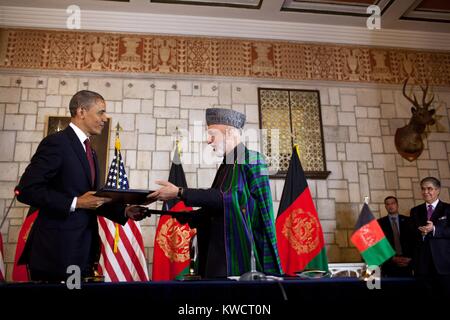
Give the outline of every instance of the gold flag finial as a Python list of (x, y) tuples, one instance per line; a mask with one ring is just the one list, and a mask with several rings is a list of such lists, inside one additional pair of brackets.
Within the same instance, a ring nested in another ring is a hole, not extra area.
[(181, 137), (181, 133), (178, 127), (178, 125), (175, 130), (176, 140), (178, 143)]
[(116, 136), (120, 135), (119, 134), (119, 131), (123, 131), (123, 128), (121, 127), (119, 122), (117, 122), (116, 129)]
[(296, 151), (298, 157), (300, 160), (300, 145), (297, 139), (297, 137), (296, 132), (294, 127), (292, 127), (292, 131), (291, 136), (292, 143)]
[(119, 122), (118, 121), (116, 127), (116, 131), (115, 148), (118, 150), (122, 149), (121, 148), (120, 140), (119, 136), (119, 132), (124, 130), (123, 129), (122, 127), (121, 127)]
[(175, 132), (176, 144), (176, 151), (177, 151), (179, 156), (181, 156), (181, 147), (180, 145), (181, 133), (177, 125)]
[(293, 146), (298, 145), (298, 143), (295, 129), (296, 128), (292, 127), (292, 131), (290, 132), (288, 132), (288, 136), (290, 136), (291, 140), (291, 142)]

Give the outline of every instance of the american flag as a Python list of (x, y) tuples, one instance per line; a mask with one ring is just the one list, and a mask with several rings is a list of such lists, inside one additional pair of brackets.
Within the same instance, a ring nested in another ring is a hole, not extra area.
[(3, 255), (3, 246), (2, 235), (0, 232), (0, 281), (4, 281), (5, 279), (5, 271)]
[[(146, 259), (144, 252), (144, 247), (141, 229), (138, 222), (130, 220), (123, 226), (113, 222), (103, 217), (98, 217), (100, 238), (101, 238), (101, 252), (99, 264), (100, 270), (105, 277), (105, 281), (110, 281), (114, 282), (121, 281), (149, 281)], [(107, 188), (125, 189), (129, 189), (129, 185), (128, 180), (120, 151), (120, 142), (117, 136), (115, 146), (115, 155), (110, 166), (106, 183)]]

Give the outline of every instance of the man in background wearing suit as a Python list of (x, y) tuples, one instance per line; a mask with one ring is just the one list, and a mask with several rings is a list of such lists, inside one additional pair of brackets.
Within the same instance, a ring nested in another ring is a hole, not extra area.
[(426, 202), (411, 209), (411, 217), (415, 231), (415, 274), (424, 286), (428, 294), (442, 298), (450, 298), (450, 205), (440, 200), (439, 196), (441, 188), (441, 184), (439, 180), (433, 177), (426, 177), (420, 183), (421, 187), (422, 197)]
[(413, 235), (409, 216), (399, 214), (398, 209), (398, 201), (396, 197), (392, 196), (388, 196), (384, 200), (385, 207), (388, 213), (388, 215), (377, 220), (378, 221), (387, 239), (396, 252), (395, 256), (385, 262), (381, 267), (382, 275), (388, 277), (405, 277), (412, 276), (412, 263), (411, 263), (413, 252)]
[(72, 121), (67, 128), (57, 133), (48, 136), (42, 140), (24, 173), (17, 188), (19, 192), (18, 201), (39, 208), (39, 213), (30, 233), (22, 256), (19, 263), (28, 265), (31, 280), (57, 282), (66, 280), (68, 275), (66, 271), (68, 266), (75, 265), (80, 268), (82, 277), (93, 276), (93, 268), (99, 257), (100, 245), (97, 221), (97, 215), (101, 215), (124, 225), (129, 217), (138, 220), (143, 218), (140, 207), (120, 205), (114, 206), (106, 203), (111, 199), (94, 196), (95, 191), (103, 182), (99, 181), (99, 168), (96, 154), (91, 148), (89, 137), (100, 134), (107, 120), (104, 98), (96, 92), (84, 90), (76, 93), (72, 98), (69, 107)]

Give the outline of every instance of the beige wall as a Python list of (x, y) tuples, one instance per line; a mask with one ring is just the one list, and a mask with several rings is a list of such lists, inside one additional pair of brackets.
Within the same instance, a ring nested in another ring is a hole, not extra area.
[[(168, 177), (173, 142), (171, 136), (176, 127), (192, 130), (194, 121), (204, 120), (204, 109), (214, 106), (231, 107), (246, 113), (249, 127), (258, 127), (257, 88), (261, 86), (320, 90), (327, 166), (331, 173), (327, 180), (308, 180), (325, 234), (328, 255), (330, 262), (344, 262), (359, 261), (360, 256), (348, 242), (364, 196), (370, 196), (370, 206), (376, 215), (384, 215), (383, 198), (394, 193), (399, 199), (401, 211), (405, 213), (421, 199), (418, 186), (419, 179), (430, 174), (440, 178), (443, 184), (442, 200), (449, 201), (450, 175), (449, 163), (450, 149), (449, 115), (450, 111), (450, 89), (436, 90), (438, 126), (432, 126), (425, 144), (425, 149), (418, 161), (408, 162), (397, 154), (393, 141), (395, 130), (405, 124), (410, 116), (410, 105), (403, 97), (399, 86), (326, 82), (285, 82), (273, 80), (261, 82), (247, 80), (192, 78), (141, 78), (113, 77), (109, 74), (95, 75), (76, 73), (70, 75), (46, 74), (39, 76), (22, 75), (11, 70), (0, 75), (0, 211), (3, 216), (12, 197), (12, 191), (44, 134), (45, 117), (49, 115), (68, 115), (68, 101), (77, 90), (86, 89), (97, 91), (107, 99), (107, 113), (112, 117), (112, 127), (119, 121), (124, 130), (121, 134), (122, 148), (131, 188), (154, 188), (154, 180)], [(18, 232), (28, 208), (16, 202), (2, 230), (8, 279), (10, 280)], [(189, 187), (208, 187), (214, 178), (215, 166), (187, 165), (184, 167)], [(149, 268), (151, 270), (156, 219), (152, 217), (141, 222)], [(283, 188), (284, 180), (272, 180), (271, 185), (276, 213)], [(110, 152), (114, 145), (110, 140)], [(199, 142), (203, 137), (195, 137)]]

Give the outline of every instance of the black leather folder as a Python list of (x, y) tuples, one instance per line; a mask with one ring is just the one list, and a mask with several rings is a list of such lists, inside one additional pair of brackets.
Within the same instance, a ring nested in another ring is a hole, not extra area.
[(130, 189), (125, 190), (119, 189), (102, 188), (95, 193), (95, 196), (101, 197), (110, 198), (112, 203), (116, 203), (136, 205), (143, 204), (148, 204), (155, 201), (147, 198), (147, 195), (154, 192), (150, 190)]

